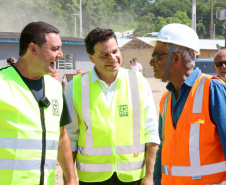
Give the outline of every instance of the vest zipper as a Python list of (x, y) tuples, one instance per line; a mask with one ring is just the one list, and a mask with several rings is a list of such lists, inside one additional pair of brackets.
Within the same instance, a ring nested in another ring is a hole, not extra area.
[(169, 161), (169, 174), (170, 178), (172, 181), (174, 185), (175, 185), (175, 183), (172, 177), (172, 155), (173, 147), (173, 143), (175, 139), (176, 134), (176, 130), (175, 129), (173, 135), (172, 140), (170, 146), (170, 154), (169, 158), (170, 156)]
[(46, 146), (46, 129), (45, 125), (44, 112), (43, 106), (40, 106), (41, 123), (42, 127), (42, 150), (41, 165), (40, 170), (41, 174), (40, 179), (40, 185), (44, 185), (44, 168), (45, 162)]

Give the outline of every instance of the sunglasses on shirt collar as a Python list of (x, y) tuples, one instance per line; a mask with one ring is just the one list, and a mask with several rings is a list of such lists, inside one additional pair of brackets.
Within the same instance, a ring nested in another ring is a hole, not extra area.
[(226, 65), (226, 61), (221, 61), (223, 62), (216, 62), (214, 63), (216, 67), (222, 67), (224, 63), (225, 67)]

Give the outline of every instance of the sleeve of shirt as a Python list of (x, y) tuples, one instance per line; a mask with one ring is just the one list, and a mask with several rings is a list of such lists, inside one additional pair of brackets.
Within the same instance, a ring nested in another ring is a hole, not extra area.
[[(158, 149), (156, 156), (156, 159), (154, 169), (153, 179), (154, 181), (154, 185), (161, 185), (161, 175), (162, 177), (161, 170), (161, 158), (162, 142), (161, 137), (160, 138), (161, 142)], [(159, 114), (159, 136), (161, 136), (162, 131), (162, 121), (161, 114)]]
[(72, 122), (70, 114), (68, 108), (67, 102), (65, 96), (64, 92), (63, 95), (63, 107), (60, 120), (60, 127), (64, 126)]
[(144, 126), (145, 138), (145, 142), (148, 143), (150, 142), (158, 144), (160, 143), (158, 131), (158, 125), (156, 111), (153, 97), (151, 89), (147, 80), (144, 76), (143, 78), (144, 92), (144, 100), (145, 100), (143, 105), (144, 117)]
[(68, 84), (65, 92), (65, 96), (68, 103), (68, 106), (69, 110), (72, 120), (72, 122), (67, 125), (66, 126), (67, 131), (69, 136), (72, 148), (72, 151), (77, 151), (78, 145), (79, 134), (78, 119), (78, 114), (74, 105), (73, 100), (73, 80), (71, 80)]
[(226, 116), (226, 87), (223, 83), (216, 79), (212, 79), (210, 85), (210, 94), (209, 98), (210, 104), (209, 109), (210, 113), (210, 117), (212, 121), (216, 126), (216, 127), (219, 137), (222, 147), (225, 158), (226, 159)]
[(140, 65), (140, 70), (143, 70), (141, 63)]

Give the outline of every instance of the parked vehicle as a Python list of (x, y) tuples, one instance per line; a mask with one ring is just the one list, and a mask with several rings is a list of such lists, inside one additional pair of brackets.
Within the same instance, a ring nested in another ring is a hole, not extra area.
[(201, 59), (197, 58), (195, 62), (195, 67), (199, 67), (199, 68), (201, 71), (202, 72), (210, 75), (217, 76), (217, 75), (213, 67), (213, 63), (214, 59), (212, 58), (203, 58)]

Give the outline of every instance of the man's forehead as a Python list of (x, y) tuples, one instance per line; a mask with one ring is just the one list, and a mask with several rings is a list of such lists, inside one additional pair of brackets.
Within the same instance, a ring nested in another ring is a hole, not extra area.
[(215, 58), (214, 62), (222, 61), (226, 61), (226, 51), (222, 51), (219, 53), (218, 54)]
[(56, 46), (61, 46), (62, 44), (61, 39), (59, 35), (60, 34), (54, 33), (47, 33), (46, 35), (45, 33), (46, 43), (44, 43), (45, 45)]
[(106, 41), (102, 42), (95, 43), (97, 44), (94, 46), (95, 53), (96, 52), (101, 53), (106, 53), (111, 52), (116, 49), (118, 49), (118, 46), (116, 40), (113, 38), (110, 39)]
[(154, 49), (153, 53), (157, 52), (156, 53), (163, 51), (166, 51), (165, 47), (165, 43), (161, 42), (157, 42), (154, 48)]

